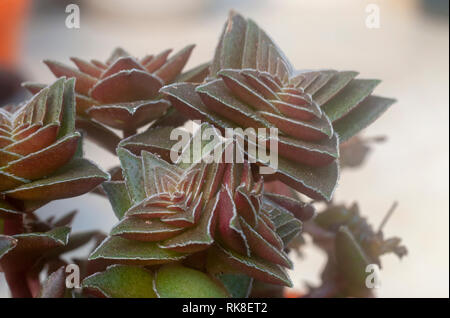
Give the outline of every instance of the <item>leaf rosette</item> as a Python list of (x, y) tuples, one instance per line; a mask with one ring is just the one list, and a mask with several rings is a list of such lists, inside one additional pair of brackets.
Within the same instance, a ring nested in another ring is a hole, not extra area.
[[(190, 45), (170, 57), (171, 49), (166, 50), (156, 55), (148, 55), (140, 59), (134, 57), (121, 48), (115, 49), (109, 58), (104, 62), (96, 60), (88, 61), (74, 57), (70, 58), (77, 68), (70, 67), (55, 61), (46, 60), (45, 63), (56, 77), (64, 76), (77, 78), (76, 88), (77, 113), (80, 117), (77, 123), (78, 127), (86, 130), (94, 139), (103, 138), (105, 146), (114, 152), (116, 147), (108, 144), (118, 137), (106, 127), (122, 130), (126, 136), (131, 135), (139, 128), (157, 119), (161, 119), (165, 115), (169, 116), (168, 111), (170, 104), (167, 100), (161, 98), (159, 91), (164, 85), (178, 81), (193, 82), (202, 82), (207, 73), (209, 63), (203, 64), (189, 71), (181, 73), (192, 52), (194, 45)], [(40, 89), (41, 85), (27, 82), (24, 86), (34, 92)], [(170, 120), (184, 121), (186, 119), (173, 115)]]
[[(193, 146), (199, 134), (203, 134), (207, 128), (212, 129), (211, 125), (203, 124), (184, 149), (175, 163), (169, 163), (157, 154), (142, 150), (138, 156), (126, 149), (124, 144), (118, 150), (124, 181), (105, 182), (103, 186), (120, 221), (112, 230), (109, 237), (91, 254), (90, 259), (107, 259), (118, 263), (130, 265), (152, 265), (183, 260), (190, 255), (214, 247), (214, 253), (240, 272), (255, 278), (273, 283), (289, 285), (290, 281), (283, 268), (293, 266), (284, 250), (287, 243), (300, 231), (301, 221), (310, 218), (314, 212), (312, 207), (299, 201), (279, 195), (263, 193), (263, 179), (255, 179), (250, 164), (246, 161), (240, 163), (208, 162), (204, 159), (220, 146), (222, 152), (229, 143), (216, 140), (202, 144), (202, 149), (199, 153)], [(154, 143), (153, 138), (149, 142)]]
[[(215, 53), (207, 80), (204, 84), (177, 83), (166, 86), (160, 90), (167, 95), (173, 106), (190, 118), (207, 121), (222, 129), (229, 128), (278, 128), (278, 137), (274, 137), (278, 145), (279, 163), (276, 173), (276, 177), (297, 190), (313, 198), (330, 200), (338, 180), (339, 143), (354, 135), (371, 123), (384, 112), (393, 100), (369, 95), (380, 81), (355, 79), (358, 73), (351, 71), (320, 70), (316, 71), (304, 70), (296, 71), (284, 54), (262, 29), (251, 20), (247, 20), (233, 12), (226, 24)], [(270, 150), (270, 137), (266, 145)]]
[[(71, 225), (77, 211), (73, 211), (64, 215), (57, 219), (51, 217), (45, 220), (41, 220), (32, 213), (24, 215), (23, 222), (25, 225), (22, 232), (12, 235), (3, 235), (0, 231), (0, 271), (4, 273), (12, 293), (13, 297), (37, 297), (41, 286), (41, 278), (54, 272), (57, 268), (68, 265), (67, 260), (61, 256), (78, 248), (89, 242), (99, 234), (94, 231), (77, 233), (70, 235)], [(53, 291), (54, 293), (52, 297), (63, 297), (60, 292), (65, 290), (65, 271), (63, 267), (62, 274), (62, 281), (58, 280), (62, 286), (56, 286), (52, 285), (44, 288), (48, 298)], [(49, 276), (55, 276), (55, 274)]]
[(75, 80), (62, 78), (51, 85), (43, 89), (28, 101), (20, 105), (0, 108), (0, 217), (8, 217), (17, 215), (24, 211), (33, 210), (52, 200), (77, 196), (88, 192), (110, 177), (88, 160), (82, 159), (79, 152), (80, 148), (81, 136), (75, 129), (75, 95), (74, 90)]

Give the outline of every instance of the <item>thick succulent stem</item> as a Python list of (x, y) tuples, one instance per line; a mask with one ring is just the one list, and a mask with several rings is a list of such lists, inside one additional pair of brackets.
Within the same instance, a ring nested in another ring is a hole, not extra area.
[[(32, 296), (28, 283), (27, 274), (24, 272), (8, 271), (4, 271), (7, 283), (10, 289), (11, 294), (13, 298), (31, 298)], [(4, 234), (10, 236), (23, 233), (24, 231), (23, 221), (23, 217), (18, 217), (8, 218), (4, 220)]]
[(27, 285), (33, 298), (38, 297), (39, 293), (41, 289), (41, 284), (39, 278), (39, 273), (40, 273), (39, 269), (35, 268), (33, 268), (26, 274)]
[(27, 277), (26, 273), (22, 272), (15, 272), (5, 271), (5, 277), (8, 285), (10, 289), (11, 295), (14, 298), (31, 298), (32, 296), (30, 289), (29, 289)]

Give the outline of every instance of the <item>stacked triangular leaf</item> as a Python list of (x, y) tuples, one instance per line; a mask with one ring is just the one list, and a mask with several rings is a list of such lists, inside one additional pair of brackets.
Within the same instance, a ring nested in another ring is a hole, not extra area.
[(277, 128), (279, 133), (278, 139), (279, 165), (275, 177), (313, 198), (330, 200), (336, 185), (338, 177), (339, 143), (353, 136), (372, 122), (393, 103), (393, 100), (369, 95), (380, 81), (355, 79), (357, 72), (328, 70), (310, 71), (296, 71), (284, 54), (257, 24), (244, 18), (238, 14), (232, 13), (226, 24), (215, 53), (207, 81), (203, 84), (178, 83), (167, 86), (161, 90), (178, 110), (192, 119), (199, 119), (207, 121), (222, 129), (230, 127), (253, 128)]
[[(157, 119), (161, 119), (165, 115), (169, 116), (168, 111), (170, 104), (160, 96), (159, 89), (167, 84), (179, 81), (202, 82), (207, 73), (209, 64), (203, 64), (185, 73), (181, 73), (189, 58), (195, 45), (190, 45), (170, 57), (171, 49), (162, 52), (156, 55), (148, 55), (140, 59), (134, 57), (121, 48), (117, 48), (105, 62), (95, 60), (87, 61), (76, 57), (71, 58), (77, 69), (65, 65), (58, 62), (47, 60), (45, 62), (55, 76), (75, 77), (77, 79), (76, 86), (77, 113), (80, 117), (77, 123), (78, 128), (86, 130), (89, 136), (114, 153), (119, 138), (107, 127), (122, 130), (126, 136), (132, 135), (139, 128)], [(26, 83), (26, 87), (33, 92), (39, 91), (43, 85)], [(178, 116), (172, 115), (169, 120), (182, 122), (187, 120)]]
[(98, 185), (110, 177), (88, 160), (82, 159), (77, 151), (81, 142), (81, 135), (75, 131), (75, 97), (74, 88), (75, 80), (62, 78), (58, 80), (53, 84), (43, 89), (24, 104), (0, 108), (0, 217), (12, 217), (22, 212), (35, 209), (52, 200), (77, 196), (90, 191)]
[[(213, 248), (218, 257), (229, 263), (241, 272), (261, 280), (277, 284), (289, 285), (290, 282), (284, 268), (293, 266), (284, 250), (287, 243), (299, 232), (301, 223), (293, 214), (304, 220), (312, 216), (313, 211), (311, 207), (299, 201), (279, 195), (263, 193), (263, 179), (255, 179), (249, 163), (225, 163), (221, 157), (227, 143), (216, 139), (210, 142), (203, 142), (201, 149), (195, 149), (195, 140), (205, 140), (199, 137), (218, 131), (208, 124), (203, 124), (185, 147), (176, 163), (170, 163), (155, 154), (142, 149), (137, 156), (121, 146), (118, 150), (124, 181), (105, 182), (104, 188), (120, 221), (112, 230), (111, 235), (91, 254), (90, 259), (105, 259), (122, 264), (135, 265), (152, 265), (180, 261), (195, 253)], [(207, 163), (205, 158), (219, 148), (221, 160)]]

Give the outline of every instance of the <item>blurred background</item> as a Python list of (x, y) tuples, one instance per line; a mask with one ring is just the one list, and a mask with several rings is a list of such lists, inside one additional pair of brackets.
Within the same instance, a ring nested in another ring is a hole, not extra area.
[[(397, 103), (378, 121), (363, 132), (365, 137), (387, 135), (387, 142), (376, 145), (362, 168), (343, 171), (335, 197), (336, 203), (358, 201), (362, 212), (374, 225), (378, 225), (393, 201), (399, 201), (399, 207), (385, 228), (385, 234), (400, 236), (409, 250), (409, 255), (401, 260), (389, 254), (382, 259), (381, 286), (377, 291), (379, 297), (449, 297), (449, 47), (448, 0), (416, 0), (340, 0), (120, 0), (73, 1), (39, 0), (0, 0), (0, 104), (26, 97), (25, 93), (15, 89), (19, 81), (28, 80), (49, 83), (55, 78), (41, 61), (46, 58), (68, 63), (71, 56), (104, 60), (117, 45), (138, 56), (159, 52), (167, 48), (179, 49), (190, 43), (197, 44), (187, 68), (211, 59), (224, 22), (230, 9), (234, 9), (258, 22), (275, 40), (297, 68), (332, 68), (340, 70), (358, 70), (361, 78), (378, 78), (383, 80), (375, 94), (398, 98)], [(107, 199), (88, 193), (81, 197), (53, 202), (37, 213), (43, 217), (76, 209), (80, 211), (74, 223), (74, 230), (101, 229), (107, 233), (116, 221)], [(325, 263), (325, 254), (314, 248), (306, 248), (303, 259), (296, 257), (295, 270), (291, 273), (296, 289), (305, 290), (305, 283), (318, 284), (320, 272)], [(116, 158), (88, 143), (85, 148), (86, 156), (106, 169), (117, 164)], [(70, 2), (80, 6), (80, 29), (68, 29), (65, 24), (67, 14), (64, 9)], [(380, 28), (366, 27), (367, 5), (374, 3), (380, 8)], [(0, 273), (0, 297), (8, 297), (9, 292)]]

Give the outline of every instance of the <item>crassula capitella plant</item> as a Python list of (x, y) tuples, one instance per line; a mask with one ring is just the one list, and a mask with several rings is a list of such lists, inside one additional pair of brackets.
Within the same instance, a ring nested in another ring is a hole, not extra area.
[(74, 79), (61, 78), (51, 85), (43, 89), (29, 100), (19, 105), (11, 105), (0, 108), (0, 217), (2, 221), (0, 236), (0, 268), (4, 273), (12, 292), (13, 296), (26, 297), (39, 295), (39, 274), (46, 265), (57, 260), (59, 255), (90, 240), (89, 235), (69, 245), (70, 224), (74, 214), (70, 214), (57, 221), (51, 220), (41, 221), (33, 212), (53, 200), (77, 196), (89, 192), (104, 181), (108, 180), (109, 176), (90, 161), (82, 158), (81, 141), (81, 134), (75, 130), (75, 102)]
[[(284, 269), (292, 267), (292, 263), (284, 250), (288, 242), (300, 232), (301, 220), (309, 219), (314, 212), (312, 207), (300, 201), (277, 194), (265, 193), (263, 178), (255, 179), (250, 165), (247, 161), (239, 164), (221, 162), (205, 163), (203, 159), (209, 152), (223, 144), (208, 143), (200, 152), (195, 152), (192, 141), (196, 138), (195, 134), (180, 156), (179, 161), (174, 164), (169, 163), (157, 155), (143, 150), (140, 156), (136, 156), (127, 150), (119, 147), (118, 154), (122, 164), (124, 180), (108, 182), (103, 185), (117, 214), (121, 220), (111, 231), (111, 237), (107, 238), (91, 255), (90, 259), (105, 259), (115, 263), (135, 265), (152, 265), (187, 260), (191, 257), (198, 257), (198, 253), (205, 252), (204, 265), (207, 272), (213, 271), (206, 262), (209, 254), (213, 253), (215, 259), (220, 258), (229, 263), (231, 273), (238, 271), (256, 279), (275, 284), (290, 285), (290, 281)], [(196, 134), (201, 134), (207, 129), (213, 128), (204, 123)], [(186, 156), (190, 156), (189, 160), (184, 160)]]
[[(282, 288), (293, 285), (287, 270), (294, 269), (291, 250), (301, 251), (304, 242), (302, 233), (306, 233), (329, 257), (322, 276), (322, 286), (310, 289), (307, 297), (349, 297), (374, 296), (362, 283), (366, 264), (380, 264), (379, 256), (390, 251), (402, 257), (407, 252), (397, 238), (385, 240), (381, 230), (375, 232), (354, 206), (349, 208), (331, 202), (338, 181), (340, 168), (359, 166), (367, 154), (367, 147), (356, 135), (374, 121), (393, 103), (393, 99), (371, 95), (379, 80), (359, 79), (355, 71), (317, 70), (297, 70), (271, 38), (253, 21), (232, 11), (227, 21), (211, 61), (182, 73), (194, 46), (188, 46), (170, 57), (170, 50), (138, 59), (122, 49), (116, 49), (106, 61), (71, 58), (76, 69), (47, 59), (45, 63), (56, 77), (63, 77), (50, 86), (32, 83), (24, 84), (35, 96), (21, 106), (5, 106), (0, 113), (0, 195), (0, 267), (6, 274), (13, 296), (38, 297), (215, 297), (283, 296)], [(33, 212), (52, 200), (78, 195), (90, 191), (106, 196), (118, 221), (107, 234), (96, 232), (69, 234), (73, 213), (58, 219), (39, 220)], [(82, 289), (70, 290), (65, 285), (65, 260), (61, 255), (92, 240), (97, 243), (87, 259), (72, 259), (82, 270)], [(82, 133), (118, 157), (120, 165), (107, 174), (82, 157)], [(262, 174), (260, 168), (269, 164), (248, 146), (251, 140), (243, 131), (261, 129), (276, 130), (279, 134), (266, 136), (261, 143), (271, 151), (277, 151), (278, 163), (271, 174)], [(202, 120), (198, 129), (191, 131), (183, 148), (174, 148), (179, 142), (171, 137), (174, 132), (187, 133), (183, 126), (187, 120)], [(228, 149), (235, 153), (237, 148), (243, 150), (242, 161), (224, 161)], [(223, 137), (228, 128), (235, 129), (235, 137)], [(327, 204), (324, 211), (316, 213), (316, 203)], [(37, 278), (44, 270), (47, 278), (43, 283)]]
[[(170, 103), (162, 97), (159, 91), (164, 85), (175, 82), (202, 82), (208, 71), (209, 63), (203, 64), (183, 73), (182, 72), (195, 46), (190, 45), (170, 56), (172, 49), (167, 49), (156, 55), (147, 55), (142, 58), (136, 58), (121, 48), (116, 48), (105, 62), (94, 60), (88, 61), (75, 57), (70, 58), (76, 68), (51, 60), (46, 60), (45, 63), (53, 74), (57, 77), (63, 76), (76, 78), (77, 127), (86, 131), (89, 138), (105, 148), (115, 153), (115, 148), (120, 139), (110, 128), (122, 131), (124, 137), (134, 136), (139, 128), (157, 120), (160, 125), (168, 122), (172, 125), (185, 123), (186, 118), (170, 111)], [(25, 83), (24, 86), (34, 93), (40, 90), (44, 85), (33, 83)]]
[(207, 121), (223, 129), (230, 127), (253, 128), (277, 128), (279, 133), (278, 140), (279, 165), (275, 177), (299, 191), (315, 199), (331, 200), (339, 175), (339, 144), (353, 136), (380, 116), (395, 100), (371, 95), (379, 80), (367, 80), (355, 78), (359, 73), (351, 71), (321, 70), (316, 71), (296, 70), (279, 48), (256, 23), (233, 12), (226, 23), (214, 56), (207, 81), (203, 84), (179, 83), (166, 86), (162, 90), (176, 108), (190, 118)]

